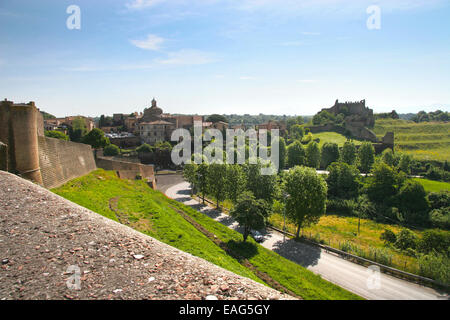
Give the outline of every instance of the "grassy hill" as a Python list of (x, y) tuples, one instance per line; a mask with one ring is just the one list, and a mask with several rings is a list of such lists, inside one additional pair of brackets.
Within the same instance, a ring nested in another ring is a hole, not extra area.
[[(114, 172), (110, 172), (99, 169), (88, 175), (71, 181), (63, 186), (52, 191), (78, 204), (109, 218), (130, 226), (137, 230), (179, 249), (200, 257), (235, 273), (266, 284), (276, 282), (284, 288), (305, 299), (359, 299), (361, 298), (327, 281), (298, 265), (259, 245), (251, 239), (246, 243), (242, 243), (242, 236), (238, 233), (189, 207), (168, 198), (163, 194), (150, 188), (142, 181), (131, 181), (118, 179)], [(205, 233), (209, 233), (215, 236), (212, 241)], [(194, 222), (197, 226), (189, 222), (184, 215)], [(217, 242), (225, 244), (226, 248), (219, 246)], [(229, 249), (236, 255), (230, 255)], [(205, 231), (200, 233), (199, 228)]]
[[(326, 142), (339, 144), (337, 145), (341, 148), (348, 139), (347, 137), (341, 134), (334, 132), (323, 132), (321, 133), (317, 133), (313, 134), (314, 139), (318, 138), (320, 139), (319, 146), (322, 147)], [(352, 141), (357, 145), (363, 144), (362, 143), (362, 141), (354, 140)]]
[(397, 150), (403, 152), (413, 155), (415, 158), (425, 160), (437, 160), (441, 161), (450, 160), (450, 123), (436, 122), (428, 122), (416, 123), (412, 121), (402, 120), (382, 119), (384, 120), (377, 120), (373, 132), (380, 138), (390, 131), (395, 133), (395, 142)]

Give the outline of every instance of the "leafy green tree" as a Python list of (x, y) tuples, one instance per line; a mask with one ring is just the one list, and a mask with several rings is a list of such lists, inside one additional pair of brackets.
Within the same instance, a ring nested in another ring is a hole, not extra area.
[(69, 137), (65, 134), (63, 132), (57, 131), (45, 131), (44, 133), (46, 137), (55, 138), (57, 139), (69, 141)]
[(285, 139), (282, 137), (280, 137), (279, 140), (279, 170), (281, 171), (286, 168), (287, 153), (287, 149)]
[(364, 142), (360, 147), (358, 153), (358, 159), (361, 172), (366, 173), (370, 172), (371, 169), (374, 163), (375, 157), (375, 151), (373, 146), (372, 143), (368, 142)]
[(358, 196), (359, 184), (359, 176), (360, 174), (358, 170), (355, 166), (351, 166), (345, 163), (341, 162), (336, 162), (331, 164), (328, 168), (329, 173), (327, 177), (328, 191), (329, 196), (340, 198), (349, 199), (354, 198)]
[(422, 184), (416, 181), (412, 180), (408, 180), (401, 188), (398, 195), (399, 204), (402, 211), (411, 212), (424, 212), (428, 210), (429, 206), (426, 198), (427, 194)]
[(87, 134), (87, 128), (86, 123), (84, 119), (80, 117), (76, 117), (72, 122), (72, 125), (69, 129), (69, 136), (71, 141), (77, 142), (81, 142), (83, 137)]
[(321, 164), (323, 168), (327, 168), (331, 163), (336, 162), (338, 161), (340, 156), (339, 149), (338, 145), (335, 143), (330, 143), (326, 142), (322, 147), (321, 154)]
[(305, 155), (306, 157), (305, 151), (303, 146), (299, 141), (295, 141), (295, 142), (288, 146), (287, 150), (288, 158), (288, 167), (292, 168), (293, 167), (297, 165), (304, 165), (305, 163)]
[(228, 121), (226, 117), (222, 115), (216, 114), (212, 114), (214, 115), (210, 115), (207, 119), (206, 122), (211, 122), (216, 123), (221, 121), (224, 122), (228, 123)]
[(350, 165), (356, 164), (354, 163), (356, 162), (357, 150), (355, 145), (352, 141), (348, 140), (344, 143), (341, 154), (342, 161)]
[(136, 147), (136, 152), (141, 153), (150, 153), (154, 151), (154, 148), (148, 144), (145, 143), (143, 144), (137, 148)]
[(190, 192), (195, 193), (196, 185), (196, 174), (197, 166), (195, 163), (191, 162), (184, 164), (183, 172), (183, 176), (186, 181), (190, 183), (192, 188)]
[(205, 202), (205, 195), (208, 191), (208, 171), (209, 165), (204, 162), (199, 165), (198, 166), (196, 172), (196, 180), (198, 188), (198, 190), (202, 195), (202, 199), (203, 205)]
[(389, 204), (397, 194), (400, 183), (401, 185), (401, 180), (398, 174), (394, 169), (383, 162), (377, 162), (374, 166), (372, 172), (372, 176), (367, 178), (366, 185), (368, 195), (371, 201), (382, 203)]
[(301, 140), (303, 137), (305, 133), (304, 130), (304, 128), (298, 124), (294, 124), (290, 129), (290, 137), (293, 139)]
[(245, 187), (245, 175), (241, 166), (239, 165), (227, 165), (226, 170), (226, 180), (225, 184), (226, 194), (228, 198), (235, 204), (239, 195), (244, 191)]
[(237, 200), (237, 204), (231, 212), (231, 216), (236, 220), (243, 229), (243, 241), (245, 242), (250, 234), (252, 229), (258, 230), (265, 227), (265, 221), (268, 214), (268, 208), (267, 204), (264, 200), (260, 199), (256, 199), (250, 191), (246, 191), (239, 196)]
[(433, 209), (429, 214), (429, 219), (431, 223), (434, 227), (440, 228), (445, 230), (449, 230), (450, 228), (450, 207), (446, 207), (448, 208), (437, 209)]
[(243, 168), (244, 170), (246, 182), (246, 190), (251, 191), (254, 196), (258, 199), (262, 199), (271, 205), (277, 193), (278, 183), (277, 179), (277, 175), (261, 175), (261, 168), (264, 166), (259, 162), (256, 164), (245, 164)]
[(400, 170), (406, 174), (409, 175), (411, 172), (411, 166), (412, 160), (411, 156), (406, 154), (402, 154), (400, 159), (399, 166), (399, 170)]
[(315, 170), (311, 168), (297, 166), (284, 175), (283, 190), (289, 195), (286, 201), (286, 215), (297, 227), (296, 236), (299, 237), (300, 229), (313, 223), (317, 223), (322, 215), (326, 212), (327, 186), (325, 181), (321, 176), (317, 174)]
[(226, 192), (226, 175), (227, 169), (225, 164), (219, 163), (213, 163), (209, 165), (207, 176), (207, 181), (209, 194), (215, 197), (217, 204), (218, 209), (221, 201), (225, 200), (226, 195), (225, 190)]
[(306, 150), (306, 165), (315, 169), (319, 168), (320, 164), (321, 154), (319, 146), (314, 140), (307, 145)]
[(103, 131), (97, 128), (95, 128), (92, 130), (86, 135), (82, 138), (82, 142), (90, 145), (95, 149), (103, 148), (110, 144), (109, 140), (105, 135)]
[(120, 151), (119, 147), (113, 144), (108, 144), (110, 145), (105, 146), (103, 150), (104, 155), (107, 156), (115, 156), (119, 154), (120, 152)]
[(381, 157), (383, 162), (390, 166), (394, 166), (395, 165), (394, 161), (395, 163), (394, 155), (392, 149), (387, 149), (383, 151)]

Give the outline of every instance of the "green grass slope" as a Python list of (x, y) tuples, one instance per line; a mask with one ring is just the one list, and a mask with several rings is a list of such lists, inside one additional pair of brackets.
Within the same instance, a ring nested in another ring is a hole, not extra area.
[(388, 132), (395, 132), (395, 138), (396, 150), (403, 152), (408, 153), (419, 159), (426, 160), (435, 160), (442, 161), (450, 159), (450, 123), (436, 122), (430, 122), (416, 123), (412, 121), (402, 120), (382, 119), (384, 120), (377, 120), (373, 130), (379, 138), (383, 136)]
[(428, 192), (450, 191), (450, 183), (444, 182), (435, 181), (426, 179), (422, 179), (416, 178), (415, 181), (417, 181), (423, 185), (424, 189)]
[(63, 186), (52, 191), (72, 201), (109, 218), (126, 224), (165, 243), (202, 258), (240, 275), (262, 282), (250, 269), (241, 264), (195, 228), (173, 209), (181, 210), (208, 231), (214, 234), (242, 257), (244, 257), (261, 272), (265, 273), (280, 284), (305, 299), (361, 299), (361, 298), (327, 281), (298, 265), (261, 246), (252, 240), (247, 243), (241, 243), (242, 236), (236, 232), (185, 205), (168, 198), (160, 192), (152, 190), (142, 181), (119, 180), (114, 173), (100, 169), (88, 175), (71, 181)]

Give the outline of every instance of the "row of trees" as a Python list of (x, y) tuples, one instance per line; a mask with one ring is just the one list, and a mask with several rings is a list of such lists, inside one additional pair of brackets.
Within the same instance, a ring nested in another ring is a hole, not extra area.
[(244, 242), (247, 238), (251, 229), (259, 229), (263, 228), (274, 206), (285, 206), (286, 217), (297, 225), (297, 237), (301, 228), (317, 221), (326, 210), (327, 188), (326, 181), (311, 168), (297, 166), (288, 172), (280, 175), (261, 175), (262, 163), (255, 164), (233, 165), (217, 163), (208, 164), (204, 162), (198, 165), (193, 163), (185, 165), (183, 174), (185, 178), (192, 186), (194, 192), (198, 192), (204, 201), (206, 195), (214, 197), (218, 208), (221, 201), (228, 199), (233, 203), (232, 215), (244, 229)]

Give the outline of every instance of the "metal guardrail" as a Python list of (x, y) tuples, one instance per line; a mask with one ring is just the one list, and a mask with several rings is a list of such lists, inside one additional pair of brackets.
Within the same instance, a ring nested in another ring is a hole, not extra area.
[[(399, 278), (406, 279), (410, 280), (414, 282), (424, 284), (428, 284), (438, 288), (443, 289), (448, 293), (450, 290), (450, 286), (444, 284), (432, 279), (410, 273), (369, 260), (349, 253), (332, 247), (314, 242), (304, 238), (300, 238), (299, 240), (308, 244), (318, 247), (327, 251), (328, 252), (332, 252), (350, 260), (352, 260), (359, 264), (364, 265), (375, 265), (379, 267), (382, 272), (390, 274)], [(296, 238), (294, 234), (284, 231), (272, 226), (267, 226), (267, 228), (272, 229), (283, 234)]]
[[(366, 259), (338, 249), (325, 245), (314, 242), (305, 238), (301, 238), (297, 240), (299, 240), (313, 246), (315, 246), (325, 250), (325, 251), (334, 253), (344, 258), (352, 261), (361, 265), (375, 265), (379, 267), (381, 272), (386, 273), (401, 279), (406, 279), (413, 282), (423, 284), (427, 284), (437, 288), (445, 290), (446, 292), (450, 292), (450, 286), (444, 284), (432, 279), (417, 275), (384, 265), (374, 261)], [(287, 232), (272, 226), (268, 224), (267, 228), (271, 229), (294, 238), (296, 237), (294, 234)], [(205, 202), (214, 205), (217, 205), (205, 197)], [(198, 196), (199, 200), (201, 201), (201, 196)], [(222, 208), (225, 212), (227, 210)]]

